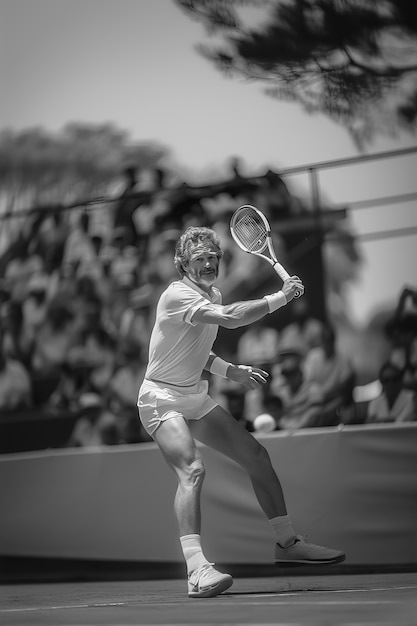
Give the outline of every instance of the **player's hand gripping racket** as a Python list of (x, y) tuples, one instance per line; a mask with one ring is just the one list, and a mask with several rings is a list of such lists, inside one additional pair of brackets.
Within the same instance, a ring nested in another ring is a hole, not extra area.
[[(234, 240), (242, 250), (248, 253), (256, 255), (265, 259), (269, 262), (279, 276), (284, 281), (291, 277), (284, 267), (278, 262), (272, 240), (270, 225), (264, 214), (252, 205), (243, 205), (237, 209), (231, 218), (230, 225), (231, 234)], [(294, 297), (298, 298), (303, 294), (298, 290)]]

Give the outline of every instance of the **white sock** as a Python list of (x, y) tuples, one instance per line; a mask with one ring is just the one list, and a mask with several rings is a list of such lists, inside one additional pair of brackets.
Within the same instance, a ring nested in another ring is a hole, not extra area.
[(203, 553), (201, 546), (201, 540), (199, 534), (192, 534), (180, 537), (180, 540), (184, 557), (186, 562), (188, 574), (202, 565), (208, 562)]
[(279, 516), (271, 519), (269, 521), (274, 531), (277, 541), (281, 547), (285, 548), (293, 544), (296, 537), (296, 535), (293, 529), (291, 521), (288, 515), (283, 516)]

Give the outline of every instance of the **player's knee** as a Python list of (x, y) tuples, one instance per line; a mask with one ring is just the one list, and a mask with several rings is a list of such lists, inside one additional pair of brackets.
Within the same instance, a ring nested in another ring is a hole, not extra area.
[(201, 459), (196, 459), (190, 463), (187, 467), (185, 474), (185, 478), (187, 483), (192, 486), (200, 486), (204, 480), (205, 474), (205, 468), (203, 463)]

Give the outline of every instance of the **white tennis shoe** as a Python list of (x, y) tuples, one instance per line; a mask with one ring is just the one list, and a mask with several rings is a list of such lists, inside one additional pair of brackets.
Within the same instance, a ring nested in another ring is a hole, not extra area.
[(190, 573), (188, 577), (188, 596), (192, 598), (205, 598), (217, 596), (226, 590), (234, 583), (231, 575), (222, 573), (216, 570), (211, 563), (206, 563)]
[(277, 542), (275, 550), (275, 565), (296, 564), (334, 564), (339, 563), (345, 560), (345, 553), (341, 551), (309, 543), (301, 536), (297, 536), (294, 544), (286, 548), (282, 548)]

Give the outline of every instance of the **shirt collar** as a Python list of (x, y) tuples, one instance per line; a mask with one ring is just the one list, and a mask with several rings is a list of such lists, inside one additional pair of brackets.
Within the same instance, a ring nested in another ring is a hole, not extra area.
[(214, 297), (214, 292), (212, 288), (212, 295), (207, 294), (207, 292), (203, 290), (186, 276), (183, 276), (182, 281), (188, 286), (194, 289), (195, 290), (204, 297), (209, 300), (212, 301)]

